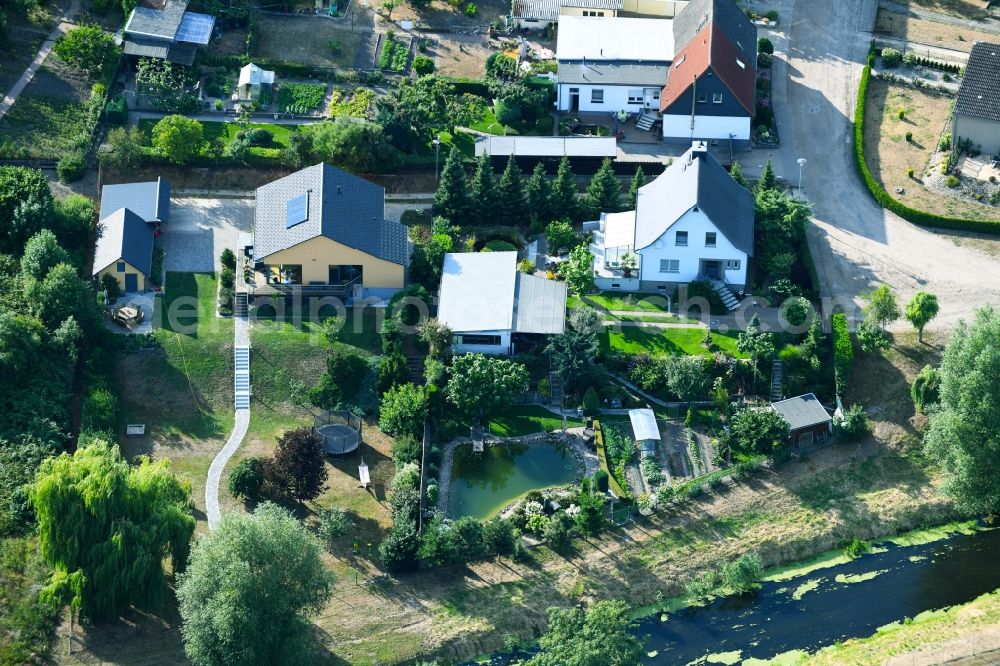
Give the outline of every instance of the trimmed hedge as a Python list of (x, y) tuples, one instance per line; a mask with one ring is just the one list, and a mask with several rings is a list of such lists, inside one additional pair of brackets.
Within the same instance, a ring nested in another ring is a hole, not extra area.
[(490, 95), (487, 85), (480, 79), (457, 78), (447, 77), (440, 77), (440, 79), (453, 86), (456, 94), (460, 95), (466, 93), (489, 99)]
[(831, 325), (834, 356), (834, 370), (837, 395), (844, 395), (849, 386), (852, 371), (853, 357), (853, 345), (848, 327), (846, 315), (842, 313), (834, 313), (831, 318)]
[(868, 167), (864, 155), (864, 126), (867, 91), (874, 61), (874, 50), (869, 55), (860, 80), (854, 119), (854, 145), (855, 161), (862, 179), (873, 197), (880, 205), (906, 220), (916, 224), (947, 229), (970, 231), (994, 234), (1000, 234), (1000, 220), (982, 221), (948, 217), (911, 208), (896, 200), (876, 181)]

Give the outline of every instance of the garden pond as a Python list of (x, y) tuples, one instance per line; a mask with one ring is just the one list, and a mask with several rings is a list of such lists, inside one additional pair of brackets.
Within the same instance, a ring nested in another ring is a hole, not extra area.
[(450, 513), (452, 518), (467, 516), (482, 519), (496, 515), (512, 502), (528, 492), (571, 483), (576, 479), (579, 466), (572, 452), (564, 447), (546, 442), (528, 444), (510, 444), (487, 447), (482, 453), (473, 453), (471, 445), (460, 446), (455, 450), (451, 476)]

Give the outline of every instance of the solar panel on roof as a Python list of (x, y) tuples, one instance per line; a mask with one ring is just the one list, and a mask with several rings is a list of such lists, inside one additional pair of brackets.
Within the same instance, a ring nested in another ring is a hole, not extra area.
[(175, 37), (176, 41), (199, 44), (208, 44), (213, 30), (215, 20), (214, 16), (190, 12), (185, 12)]
[(301, 223), (308, 219), (308, 192), (288, 201), (286, 209), (286, 229)]

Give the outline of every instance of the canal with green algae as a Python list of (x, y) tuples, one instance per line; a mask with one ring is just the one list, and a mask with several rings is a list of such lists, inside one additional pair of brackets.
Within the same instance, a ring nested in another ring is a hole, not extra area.
[[(716, 598), (702, 605), (683, 605), (682, 600), (672, 600), (662, 609), (647, 608), (635, 631), (645, 642), (644, 665), (744, 664), (748, 666), (808, 663), (808, 655), (842, 640), (871, 636), (881, 627), (954, 605), (963, 604), (1000, 587), (1000, 529), (974, 530), (969, 524), (912, 533), (879, 543), (870, 553), (852, 561), (837, 551), (769, 572), (757, 593)], [(530, 653), (495, 654), (485, 664), (503, 666)]]
[(451, 476), (450, 515), (454, 518), (469, 516), (480, 519), (494, 516), (528, 491), (572, 483), (577, 475), (578, 463), (572, 453), (564, 447), (545, 442), (487, 447), (482, 453), (473, 453), (471, 445), (460, 446), (455, 450)]

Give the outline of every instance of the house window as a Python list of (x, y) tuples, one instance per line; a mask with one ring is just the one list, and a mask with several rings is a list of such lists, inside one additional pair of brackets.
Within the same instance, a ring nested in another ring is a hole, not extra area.
[(591, 103), (598, 103), (603, 104), (604, 100), (604, 90), (595, 88), (596, 89), (591, 89)]
[(116, 267), (116, 271), (119, 273), (124, 273), (126, 270), (126, 263), (123, 261), (118, 261)]
[(359, 265), (329, 265), (328, 285), (343, 285), (345, 286), (362, 282), (363, 267)]
[(268, 267), (268, 284), (298, 285), (302, 284), (302, 265), (272, 265)]
[(501, 336), (497, 335), (469, 334), (464, 334), (459, 336), (460, 340), (460, 344), (470, 345), (491, 346), (497, 346), (501, 344)]
[(642, 89), (628, 89), (628, 104), (641, 104), (643, 101), (643, 93)]
[(601, 17), (605, 16), (605, 12), (601, 11), (584, 11), (583, 14), (586, 17)]
[(698, 93), (697, 98), (697, 102), (700, 103), (706, 103), (707, 101), (707, 94), (705, 93)]
[(713, 103), (716, 104), (721, 104), (722, 102), (722, 93), (713, 93)]
[(675, 239), (675, 245), (680, 246), (688, 246), (688, 231), (677, 231)]
[(675, 259), (660, 259), (660, 273), (679, 273), (679, 260)]
[(740, 270), (741, 264), (741, 260), (737, 259), (727, 259), (725, 262), (725, 266), (726, 270)]
[(705, 247), (716, 247), (717, 241), (717, 236), (716, 232), (706, 232), (705, 241)]

